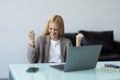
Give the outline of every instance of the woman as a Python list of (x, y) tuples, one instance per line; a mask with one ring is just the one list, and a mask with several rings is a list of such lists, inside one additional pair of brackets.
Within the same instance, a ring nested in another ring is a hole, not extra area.
[[(66, 38), (62, 37), (64, 36), (64, 22), (61, 16), (59, 15), (54, 15), (50, 17), (47, 23), (46, 28), (43, 35), (38, 37), (36, 40), (37, 41), (34, 41), (35, 37), (35, 35), (34, 31), (29, 31), (28, 33), (29, 39), (28, 54), (28, 58), (29, 62), (34, 63), (46, 63), (51, 62), (49, 63), (54, 62), (65, 62), (66, 52), (67, 54), (67, 48), (71, 46), (72, 46), (72, 44), (70, 40)], [(76, 34), (76, 46), (80, 46), (81, 44), (81, 39), (82, 41), (83, 35), (82, 34), (78, 34), (77, 36)]]

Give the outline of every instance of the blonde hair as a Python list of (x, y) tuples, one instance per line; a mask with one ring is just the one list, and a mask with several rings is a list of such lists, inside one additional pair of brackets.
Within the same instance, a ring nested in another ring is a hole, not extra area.
[(43, 33), (43, 35), (48, 35), (49, 34), (49, 30), (48, 27), (49, 29), (49, 24), (52, 22), (56, 23), (58, 26), (58, 28), (59, 26), (61, 30), (60, 35), (60, 36), (64, 36), (64, 22), (61, 16), (59, 15), (55, 15), (51, 16), (48, 20), (45, 30)]

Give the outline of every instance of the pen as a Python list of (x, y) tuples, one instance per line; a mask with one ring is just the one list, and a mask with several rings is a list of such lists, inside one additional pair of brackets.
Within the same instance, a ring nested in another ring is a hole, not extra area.
[(112, 64), (105, 64), (104, 67), (108, 67), (113, 68), (120, 69), (120, 66)]

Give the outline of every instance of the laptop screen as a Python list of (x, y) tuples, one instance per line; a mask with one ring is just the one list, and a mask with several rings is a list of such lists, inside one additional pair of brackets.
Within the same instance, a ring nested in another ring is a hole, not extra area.
[(61, 65), (58, 67), (58, 64), (55, 68), (62, 68), (61, 70), (64, 69), (65, 72), (66, 71), (73, 71), (87, 69), (92, 69), (96, 67), (96, 64), (98, 60), (102, 46), (103, 45), (90, 45), (88, 46), (74, 47), (69, 47), (68, 50), (66, 58), (66, 61), (63, 69), (63, 66), (63, 64), (61, 67)]

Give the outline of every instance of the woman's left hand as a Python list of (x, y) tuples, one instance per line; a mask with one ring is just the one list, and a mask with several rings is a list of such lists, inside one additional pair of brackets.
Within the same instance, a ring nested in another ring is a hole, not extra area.
[(81, 44), (81, 42), (84, 36), (82, 33), (78, 33), (76, 36), (76, 46), (80, 46)]

